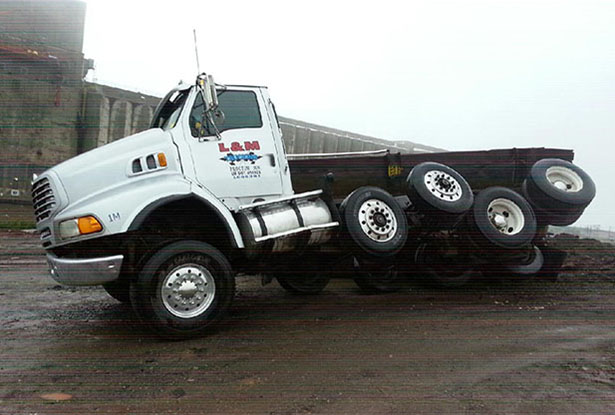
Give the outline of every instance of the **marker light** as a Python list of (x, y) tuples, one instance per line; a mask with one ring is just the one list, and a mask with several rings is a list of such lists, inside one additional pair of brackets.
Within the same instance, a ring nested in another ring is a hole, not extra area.
[(165, 167), (167, 166), (167, 162), (166, 155), (163, 153), (158, 153), (157, 155), (160, 168), (161, 167)]

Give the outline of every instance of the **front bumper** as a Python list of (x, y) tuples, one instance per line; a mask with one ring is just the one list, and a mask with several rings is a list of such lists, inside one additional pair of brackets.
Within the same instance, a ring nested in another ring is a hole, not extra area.
[(48, 253), (47, 258), (52, 278), (62, 284), (74, 286), (79, 286), (100, 285), (118, 279), (123, 259), (123, 255), (118, 255), (98, 258), (74, 259), (59, 258), (52, 254)]

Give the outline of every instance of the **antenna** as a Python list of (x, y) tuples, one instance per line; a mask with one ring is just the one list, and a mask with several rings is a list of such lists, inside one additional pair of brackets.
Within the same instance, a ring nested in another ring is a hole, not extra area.
[(197, 74), (200, 74), (200, 67), (198, 51), (197, 42), (197, 38), (196, 29), (193, 29), (194, 40), (195, 50), (196, 59), (197, 69)]

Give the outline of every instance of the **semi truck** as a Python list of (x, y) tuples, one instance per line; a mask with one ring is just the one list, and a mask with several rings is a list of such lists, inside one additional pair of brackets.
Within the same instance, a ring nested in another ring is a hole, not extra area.
[(550, 248), (545, 236), (548, 225), (567, 225), (578, 219), (595, 195), (595, 184), (583, 170), (572, 163), (572, 150), (540, 148), (410, 154), (377, 151), (350, 153), (286, 155), (276, 110), (265, 86), (216, 85), (211, 75), (199, 74), (193, 84), (179, 84), (162, 99), (153, 116), (150, 129), (86, 152), (55, 166), (33, 179), (32, 196), (37, 226), (53, 279), (65, 285), (101, 285), (114, 299), (131, 304), (137, 316), (161, 337), (182, 338), (200, 335), (225, 317), (235, 294), (235, 274), (242, 273), (261, 277), (264, 284), (276, 279), (283, 288), (294, 294), (316, 294), (322, 291), (332, 277), (351, 278), (367, 293), (395, 291), (409, 278), (418, 278), (442, 286), (460, 286), (478, 275), (524, 278), (545, 272), (556, 274), (563, 255)]

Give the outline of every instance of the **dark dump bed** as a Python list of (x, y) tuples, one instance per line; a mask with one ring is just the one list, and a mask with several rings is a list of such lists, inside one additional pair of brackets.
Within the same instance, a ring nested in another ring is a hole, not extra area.
[(521, 184), (534, 163), (542, 158), (557, 158), (572, 161), (574, 156), (573, 150), (545, 148), (512, 148), (495, 150), (408, 154), (380, 152), (356, 154), (322, 155), (289, 155), (289, 161), (293, 185), (295, 192), (303, 192), (324, 186), (323, 178), (331, 173), (334, 180), (331, 188), (335, 199), (341, 199), (358, 187), (369, 185), (384, 188), (392, 194), (397, 195), (405, 193), (405, 180), (412, 168), (421, 162), (432, 161), (448, 165), (461, 173), (475, 191), (491, 186), (505, 186), (519, 191)]

